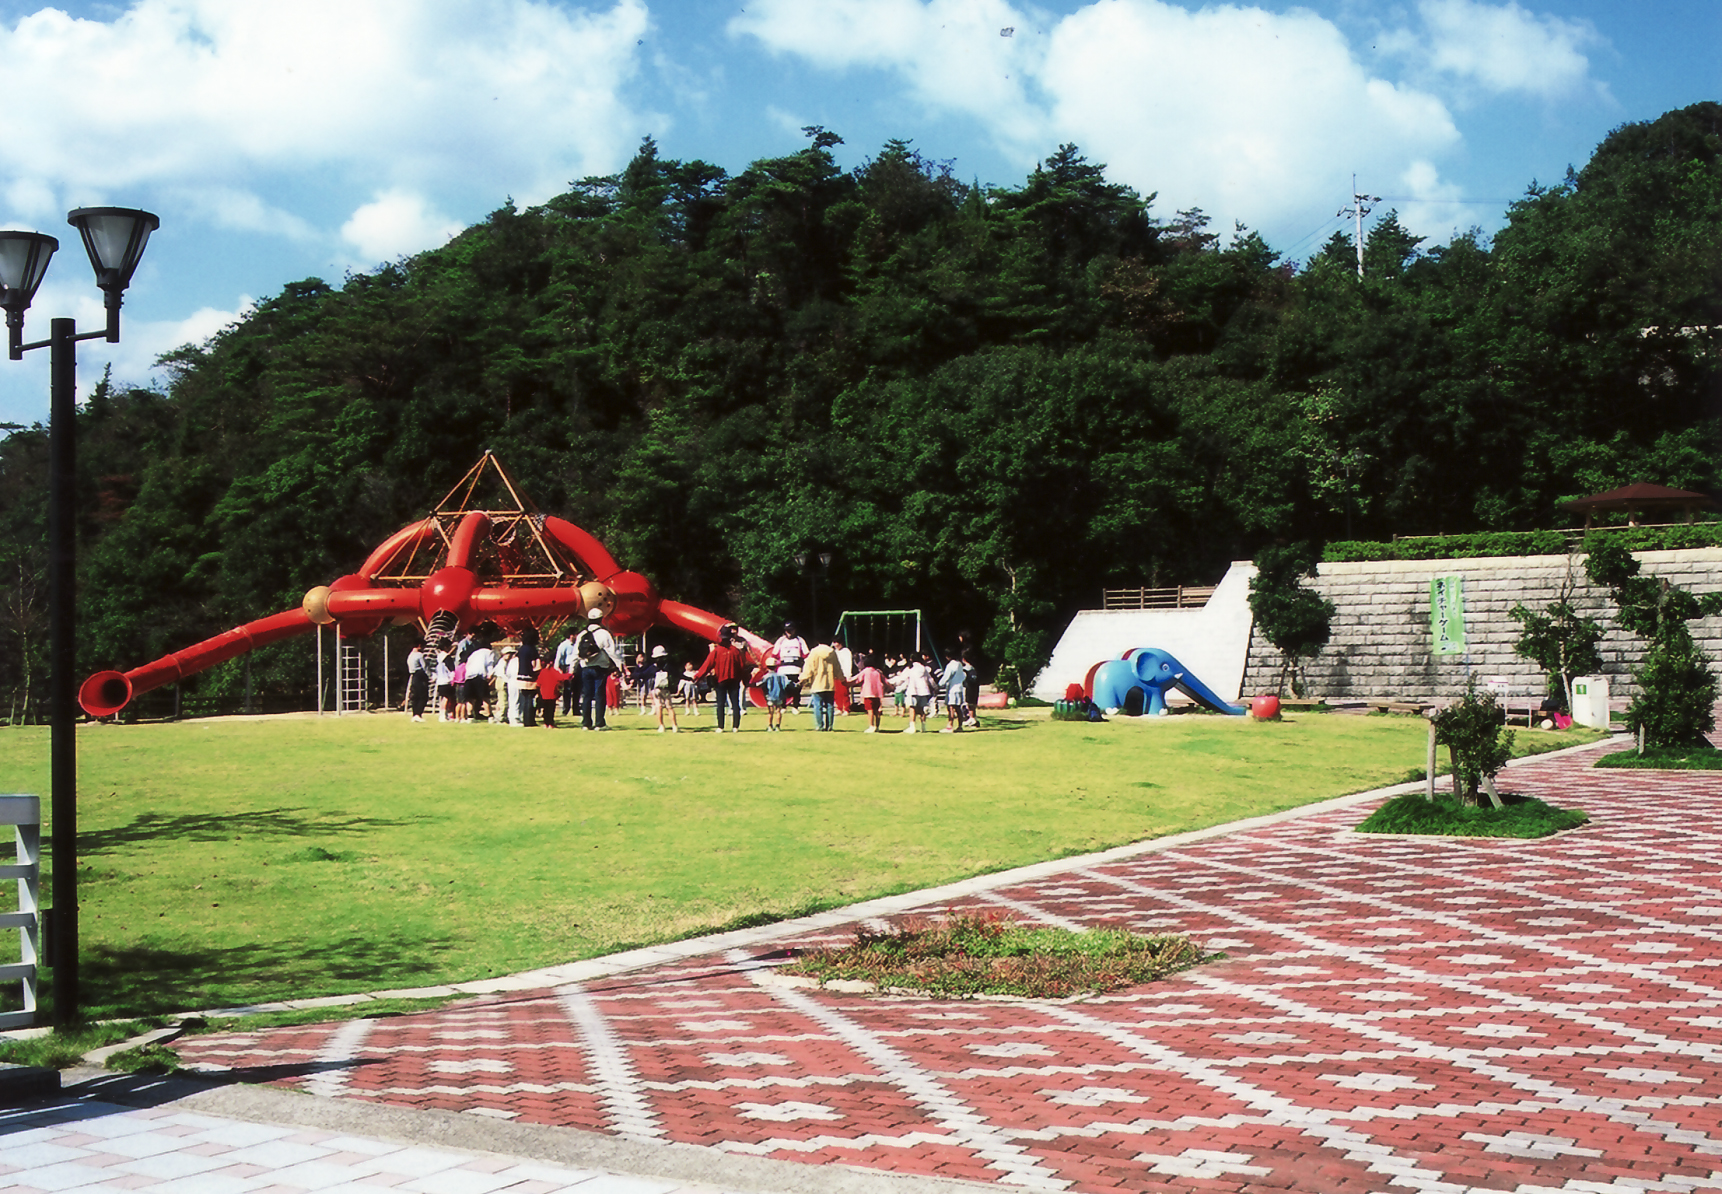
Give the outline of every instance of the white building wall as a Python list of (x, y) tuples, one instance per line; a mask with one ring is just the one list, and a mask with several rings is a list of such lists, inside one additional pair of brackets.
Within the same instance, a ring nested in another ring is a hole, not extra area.
[(1248, 605), (1248, 585), (1256, 570), (1248, 560), (1233, 563), (1207, 604), (1199, 609), (1080, 611), (1070, 623), (1031, 690), (1032, 696), (1049, 701), (1061, 699), (1069, 682), (1081, 683), (1094, 663), (1121, 657), (1129, 649), (1151, 647), (1167, 651), (1219, 696), (1235, 702), (1241, 695), (1253, 621)]

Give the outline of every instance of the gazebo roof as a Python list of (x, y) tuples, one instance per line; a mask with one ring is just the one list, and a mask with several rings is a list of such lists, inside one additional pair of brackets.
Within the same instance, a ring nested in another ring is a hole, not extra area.
[(1655, 484), (1640, 482), (1602, 493), (1561, 503), (1564, 508), (1580, 512), (1625, 511), (1672, 509), (1714, 508), (1716, 503), (1706, 494), (1675, 489)]

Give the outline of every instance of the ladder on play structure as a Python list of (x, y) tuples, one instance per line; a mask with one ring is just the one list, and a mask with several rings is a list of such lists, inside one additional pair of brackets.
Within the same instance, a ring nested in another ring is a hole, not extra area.
[(365, 675), (364, 660), (358, 645), (338, 640), (336, 699), (336, 714), (340, 715), (350, 712), (357, 713), (365, 711)]

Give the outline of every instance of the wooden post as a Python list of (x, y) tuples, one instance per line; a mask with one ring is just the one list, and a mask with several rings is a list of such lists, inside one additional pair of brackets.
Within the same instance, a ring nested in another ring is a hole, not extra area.
[(1429, 722), (1426, 758), (1426, 798), (1432, 803), (1435, 799), (1435, 782), (1437, 762), (1437, 734), (1434, 722), (1431, 718)]
[(1495, 808), (1504, 808), (1504, 803), (1497, 790), (1492, 776), (1485, 774), (1482, 778), (1482, 784), (1489, 797), (1492, 804)]

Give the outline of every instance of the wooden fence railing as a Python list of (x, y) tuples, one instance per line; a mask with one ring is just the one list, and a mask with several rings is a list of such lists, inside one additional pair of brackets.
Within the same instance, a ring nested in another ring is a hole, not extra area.
[(1176, 608), (1202, 608), (1215, 591), (1217, 586), (1178, 586), (1167, 588), (1131, 588), (1103, 589), (1103, 610), (1167, 609)]

